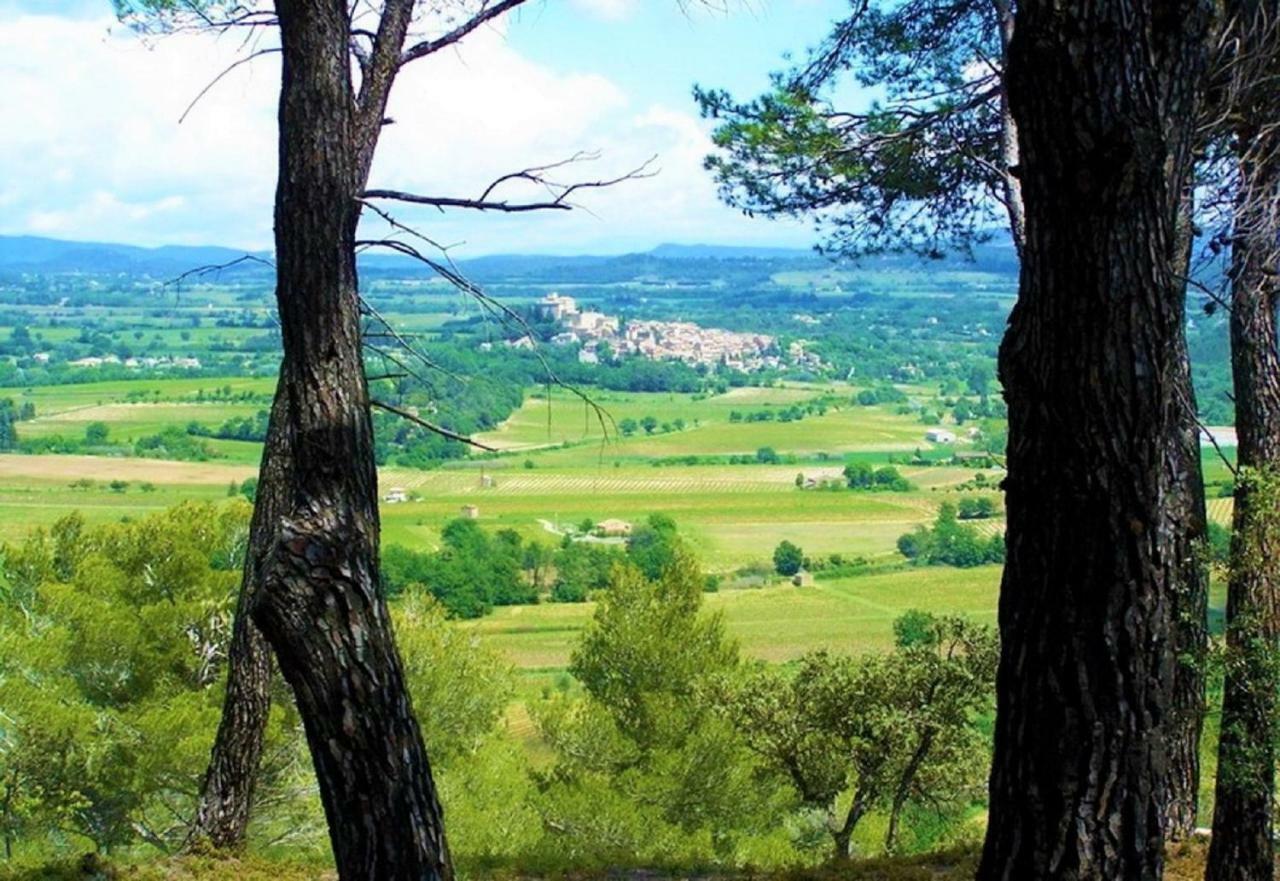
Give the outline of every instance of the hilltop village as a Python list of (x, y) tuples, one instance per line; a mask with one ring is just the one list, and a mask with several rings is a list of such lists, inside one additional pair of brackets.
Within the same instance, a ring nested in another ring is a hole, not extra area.
[[(543, 319), (557, 322), (563, 330), (550, 339), (553, 345), (580, 346), (579, 361), (593, 365), (608, 357), (636, 355), (653, 360), (677, 360), (693, 366), (726, 367), (746, 372), (768, 369), (785, 369), (788, 364), (817, 368), (821, 366), (821, 358), (807, 350), (804, 340), (792, 342), (784, 355), (775, 336), (759, 333), (747, 333), (704, 327), (692, 322), (630, 319), (624, 322), (619, 317), (580, 307), (573, 297), (550, 293), (537, 303), (537, 312)], [(508, 344), (516, 348), (532, 346), (531, 338), (523, 337)]]

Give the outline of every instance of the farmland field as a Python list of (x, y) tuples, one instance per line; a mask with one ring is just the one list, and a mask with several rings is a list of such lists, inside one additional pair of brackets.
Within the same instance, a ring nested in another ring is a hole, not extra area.
[[(750, 657), (782, 662), (817, 647), (859, 652), (889, 645), (893, 619), (909, 608), (962, 614), (993, 622), (999, 569), (902, 568), (895, 544), (900, 535), (933, 520), (942, 501), (958, 499), (975, 471), (946, 465), (912, 466), (903, 462), (918, 449), (941, 457), (946, 452), (926, 443), (920, 421), (882, 406), (830, 405), (797, 421), (731, 421), (729, 414), (780, 410), (821, 397), (849, 401), (849, 386), (792, 384), (783, 387), (733, 389), (722, 395), (592, 392), (592, 399), (607, 412), (605, 431), (590, 409), (560, 389), (547, 398), (533, 396), (500, 427), (482, 438), (507, 452), (452, 462), (436, 470), (382, 469), (381, 486), (404, 488), (411, 501), (383, 505), (383, 541), (418, 549), (436, 549), (443, 526), (473, 505), (485, 529), (512, 528), (527, 539), (557, 545), (563, 526), (615, 517), (639, 522), (652, 513), (669, 514), (708, 570), (728, 575), (743, 566), (768, 565), (774, 546), (787, 539), (814, 556), (862, 557), (887, 572), (827, 580), (799, 590), (783, 583), (759, 589), (725, 589), (706, 598)], [(76, 509), (92, 524), (138, 517), (186, 500), (223, 500), (257, 470), (258, 443), (208, 440), (221, 458), (202, 463), (80, 455), (0, 455), (0, 539), (11, 541)], [(124, 442), (194, 421), (209, 427), (262, 410), (272, 389), (271, 379), (178, 378), (0, 390), (0, 395), (34, 402), (38, 414), (19, 428), (27, 436), (81, 436), (90, 422), (106, 422), (112, 442)], [(547, 604), (501, 608), (467, 627), (522, 672), (523, 693), (561, 671), (593, 607), (589, 604)], [(907, 492), (858, 492), (797, 489), (796, 476), (839, 481), (844, 462), (854, 458), (881, 465), (892, 458), (914, 488)], [(616, 424), (650, 416), (658, 423), (653, 434), (619, 435)], [(1211, 494), (1208, 511), (1215, 522), (1229, 523), (1232, 500)], [(754, 454), (767, 445), (787, 462), (760, 463)], [(985, 535), (1004, 531), (999, 517), (974, 524)], [(1227, 470), (1207, 453), (1206, 472), (1220, 482)], [(728, 464), (732, 455), (749, 464)]]
[[(735, 590), (706, 595), (706, 608), (723, 615), (728, 630), (748, 657), (776, 662), (794, 659), (805, 652), (820, 649), (852, 653), (887, 648), (893, 643), (892, 621), (911, 608), (942, 614), (961, 614), (986, 623), (995, 623), (999, 567), (990, 566), (967, 570), (916, 569), (818, 582), (816, 586), (801, 588), (786, 586), (749, 590)], [(552, 672), (564, 668), (574, 644), (593, 611), (593, 604), (548, 604), (499, 608), (491, 616), (463, 625), (474, 632), (483, 644), (501, 653), (519, 670), (527, 673)]]

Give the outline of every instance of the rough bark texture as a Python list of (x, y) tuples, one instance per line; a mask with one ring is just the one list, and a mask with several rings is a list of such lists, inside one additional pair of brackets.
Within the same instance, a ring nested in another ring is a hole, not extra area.
[(1191, 137), (1208, 50), (1210, 0), (1078, 2), (1020, 1), (1008, 72), (1009, 101), (1018, 126), (1027, 230), (1019, 296), (1000, 355), (1001, 376), (1009, 406), (1008, 555), (1000, 599), (1002, 650), (988, 832), (978, 878), (1023, 881), (1054, 879), (1158, 879), (1161, 873), (1169, 737), (1173, 697), (1178, 528), (1168, 507), (1183, 415), (1179, 394), (1179, 339), (1184, 288), (1176, 272), (1178, 207), (1191, 164)]
[[(340, 877), (348, 881), (451, 878), (440, 807), (420, 731), (410, 705), (385, 603), (378, 589), (379, 526), (372, 429), (362, 355), (354, 243), (362, 190), (394, 67), (383, 77), (376, 67), (365, 75), (365, 93), (356, 98), (348, 60), (349, 17), (343, 0), (277, 0), (283, 67), (279, 114), (280, 149), (275, 211), (278, 305), (284, 349), (280, 380), (292, 447), (287, 466), (288, 497), (252, 616), (274, 649), (281, 671), (293, 690), (307, 734)], [(380, 27), (374, 65), (396, 62), (412, 4), (388, 3)]]
[[(1175, 531), (1176, 579), (1173, 589), (1175, 629), (1173, 647), (1175, 658), (1173, 706), (1169, 739), (1169, 768), (1165, 831), (1167, 840), (1176, 841), (1191, 837), (1197, 827), (1200, 780), (1200, 744), (1206, 710), (1205, 677), (1208, 643), (1208, 611), (1207, 518), (1196, 401), (1183, 319), (1179, 324), (1175, 381), (1180, 389), (1180, 423), (1176, 426), (1177, 440), (1168, 464), (1172, 483), (1169, 503)], [(1188, 273), (1194, 236), (1192, 187), (1184, 190), (1178, 225), (1178, 260), (1174, 272), (1185, 278)], [(1185, 282), (1182, 297), (1185, 316)]]
[(1275, 747), (1280, 629), (1280, 360), (1277, 331), (1277, 237), (1280, 233), (1280, 164), (1276, 157), (1280, 137), (1275, 132), (1274, 82), (1280, 72), (1275, 25), (1280, 7), (1274, 0), (1246, 0), (1235, 5), (1245, 28), (1241, 53), (1264, 56), (1254, 71), (1266, 75), (1235, 89), (1239, 178), (1232, 246), (1230, 328), (1238, 442), (1232, 555), (1227, 604), (1227, 656), (1213, 831), (1207, 874), (1208, 881), (1261, 881), (1274, 878), (1274, 836)]
[(243, 847), (253, 804), (253, 794), (269, 716), (272, 667), (269, 646), (248, 615), (262, 578), (263, 566), (275, 545), (275, 527), (287, 500), (286, 468), (289, 450), (285, 400), (279, 387), (273, 404), (259, 478), (231, 644), (229, 648), (227, 683), (221, 719), (202, 787), (196, 817), (186, 846), (236, 850)]

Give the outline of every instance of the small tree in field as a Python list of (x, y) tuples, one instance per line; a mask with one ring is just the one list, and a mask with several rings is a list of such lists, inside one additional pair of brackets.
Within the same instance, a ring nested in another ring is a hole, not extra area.
[(557, 759), (543, 777), (544, 798), (540, 806), (549, 830), (575, 847), (620, 850), (646, 858), (673, 857), (661, 850), (661, 836), (670, 830), (702, 831), (726, 846), (757, 804), (773, 796), (751, 774), (752, 764), (739, 737), (711, 701), (715, 680), (732, 675), (739, 662), (736, 645), (726, 636), (722, 618), (701, 611), (704, 579), (694, 559), (682, 551), (655, 581), (628, 564), (616, 565), (592, 621), (572, 657), (570, 671), (583, 686), (583, 698), (556, 700), (538, 709), (538, 722)]
[(789, 577), (797, 574), (803, 566), (804, 556), (802, 549), (789, 541), (784, 540), (776, 548), (773, 555), (773, 559), (775, 570), (778, 574)]
[(987, 749), (973, 721), (993, 703), (997, 645), (992, 629), (952, 618), (936, 619), (926, 617), (901, 630), (911, 635), (890, 654), (850, 658), (819, 652), (805, 656), (793, 674), (761, 665), (729, 689), (723, 708), (768, 770), (788, 783), (799, 805), (822, 812), (838, 860), (850, 857), (852, 836), (870, 810), (887, 810), (886, 849), (893, 850), (897, 844), (903, 810), (913, 801), (936, 806), (952, 805), (974, 794), (980, 786), (984, 768), (972, 758)]

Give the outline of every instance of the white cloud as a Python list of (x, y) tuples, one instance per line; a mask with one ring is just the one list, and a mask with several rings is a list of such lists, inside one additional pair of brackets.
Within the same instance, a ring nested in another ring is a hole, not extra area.
[(605, 20), (616, 21), (622, 20), (628, 17), (638, 9), (640, 0), (573, 0), (574, 6), (589, 14)]
[[(1, 132), (0, 231), (142, 243), (213, 243), (252, 248), (269, 247), (275, 163), (275, 106), (279, 63), (272, 55), (235, 70), (210, 91), (181, 126), (176, 122), (189, 102), (240, 50), (238, 42), (199, 36), (171, 37), (146, 45), (108, 20), (23, 15), (0, 18), (0, 116), (8, 122)], [(566, 253), (643, 247), (662, 241), (722, 240), (802, 243), (807, 237), (796, 228), (750, 221), (719, 204), (701, 162), (710, 145), (704, 123), (690, 113), (659, 106), (637, 108), (616, 84), (596, 74), (556, 71), (528, 60), (507, 43), (501, 27), (475, 32), (461, 47), (407, 67), (393, 94), (388, 114), (397, 121), (385, 131), (373, 174), (374, 185), (445, 195), (474, 195), (496, 176), (525, 166), (559, 160), (581, 150), (598, 150), (602, 157), (593, 165), (565, 171), (564, 177), (608, 178), (658, 153), (659, 176), (585, 194), (581, 201), (590, 211), (517, 216), (403, 211), (440, 240), (468, 242), (463, 254), (540, 250)], [(630, 0), (580, 0), (604, 15), (624, 11)]]

